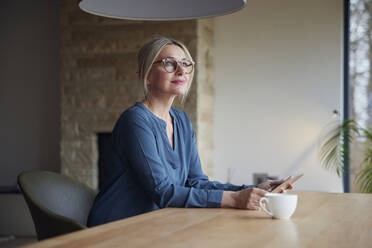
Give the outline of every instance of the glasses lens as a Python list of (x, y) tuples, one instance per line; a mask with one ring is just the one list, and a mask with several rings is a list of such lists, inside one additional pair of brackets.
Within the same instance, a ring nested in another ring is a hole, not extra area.
[[(176, 71), (177, 71), (178, 66), (178, 62), (176, 59), (172, 58), (167, 58), (163, 60), (164, 68), (167, 72), (172, 73)], [(184, 71), (184, 72), (188, 74), (192, 72), (193, 70), (194, 65), (193, 64), (190, 60), (185, 59), (181, 61), (179, 61), (179, 62), (182, 67)]]
[(193, 65), (191, 61), (187, 60), (182, 60), (181, 62), (181, 66), (182, 66), (186, 74), (187, 73), (191, 73), (193, 69)]
[(171, 58), (168, 58), (164, 60), (164, 67), (166, 71), (171, 73), (176, 71), (178, 65), (176, 60)]

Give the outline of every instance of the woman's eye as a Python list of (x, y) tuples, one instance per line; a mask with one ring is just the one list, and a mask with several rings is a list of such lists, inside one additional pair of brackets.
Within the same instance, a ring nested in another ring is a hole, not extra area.
[(175, 63), (170, 61), (166, 61), (165, 63), (165, 67), (167, 68), (174, 69), (175, 67)]
[(165, 66), (172, 66), (172, 62), (168, 61), (166, 61), (165, 64)]
[(182, 61), (182, 66), (184, 67), (188, 67), (192, 65), (193, 64), (189, 61)]

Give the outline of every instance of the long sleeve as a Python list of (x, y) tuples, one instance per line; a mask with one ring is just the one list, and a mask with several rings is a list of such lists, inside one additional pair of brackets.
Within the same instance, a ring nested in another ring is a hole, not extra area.
[(127, 116), (128, 119), (123, 118), (114, 132), (114, 144), (122, 157), (127, 159), (139, 181), (146, 193), (160, 208), (169, 207), (219, 207), (221, 202), (223, 191), (218, 189), (207, 188), (203, 189), (178, 185), (171, 181), (167, 173), (167, 169), (158, 154), (156, 139), (159, 139), (153, 131), (145, 117), (137, 115), (133, 118)]

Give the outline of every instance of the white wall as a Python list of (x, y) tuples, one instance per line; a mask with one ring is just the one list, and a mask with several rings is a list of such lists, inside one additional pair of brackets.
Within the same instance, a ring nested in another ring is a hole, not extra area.
[(325, 125), (332, 121), (332, 110), (340, 109), (342, 77), (342, 0), (249, 0), (245, 9), (233, 14), (215, 19), (215, 89), (216, 93), (215, 104), (215, 170), (214, 179), (222, 181), (227, 181), (227, 168), (235, 168), (231, 182), (238, 184), (253, 184), (253, 173), (267, 172), (273, 176), (283, 176), (303, 171), (306, 175), (295, 184), (296, 190), (330, 191), (335, 192), (342, 191), (342, 180), (319, 165), (318, 144), (319, 135)]

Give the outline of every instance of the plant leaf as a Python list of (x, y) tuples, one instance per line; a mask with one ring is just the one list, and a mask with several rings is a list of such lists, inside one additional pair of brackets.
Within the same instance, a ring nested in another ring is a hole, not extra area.
[(370, 165), (363, 168), (358, 174), (356, 178), (356, 182), (360, 185), (361, 192), (368, 193), (372, 193), (372, 164), (370, 164)]
[(344, 172), (344, 161), (345, 157), (348, 152), (347, 144), (349, 144), (352, 140), (353, 135), (359, 135), (360, 133), (358, 124), (353, 120), (346, 120), (341, 123), (334, 125), (321, 141), (320, 153), (320, 162), (322, 166), (331, 171), (335, 171), (339, 177), (341, 176), (341, 172)]
[[(356, 178), (356, 182), (360, 185), (361, 192), (368, 193), (372, 193), (372, 147), (367, 147), (364, 154), (365, 156), (362, 164), (363, 168), (358, 174)], [(372, 136), (370, 136), (368, 141), (372, 141)]]

